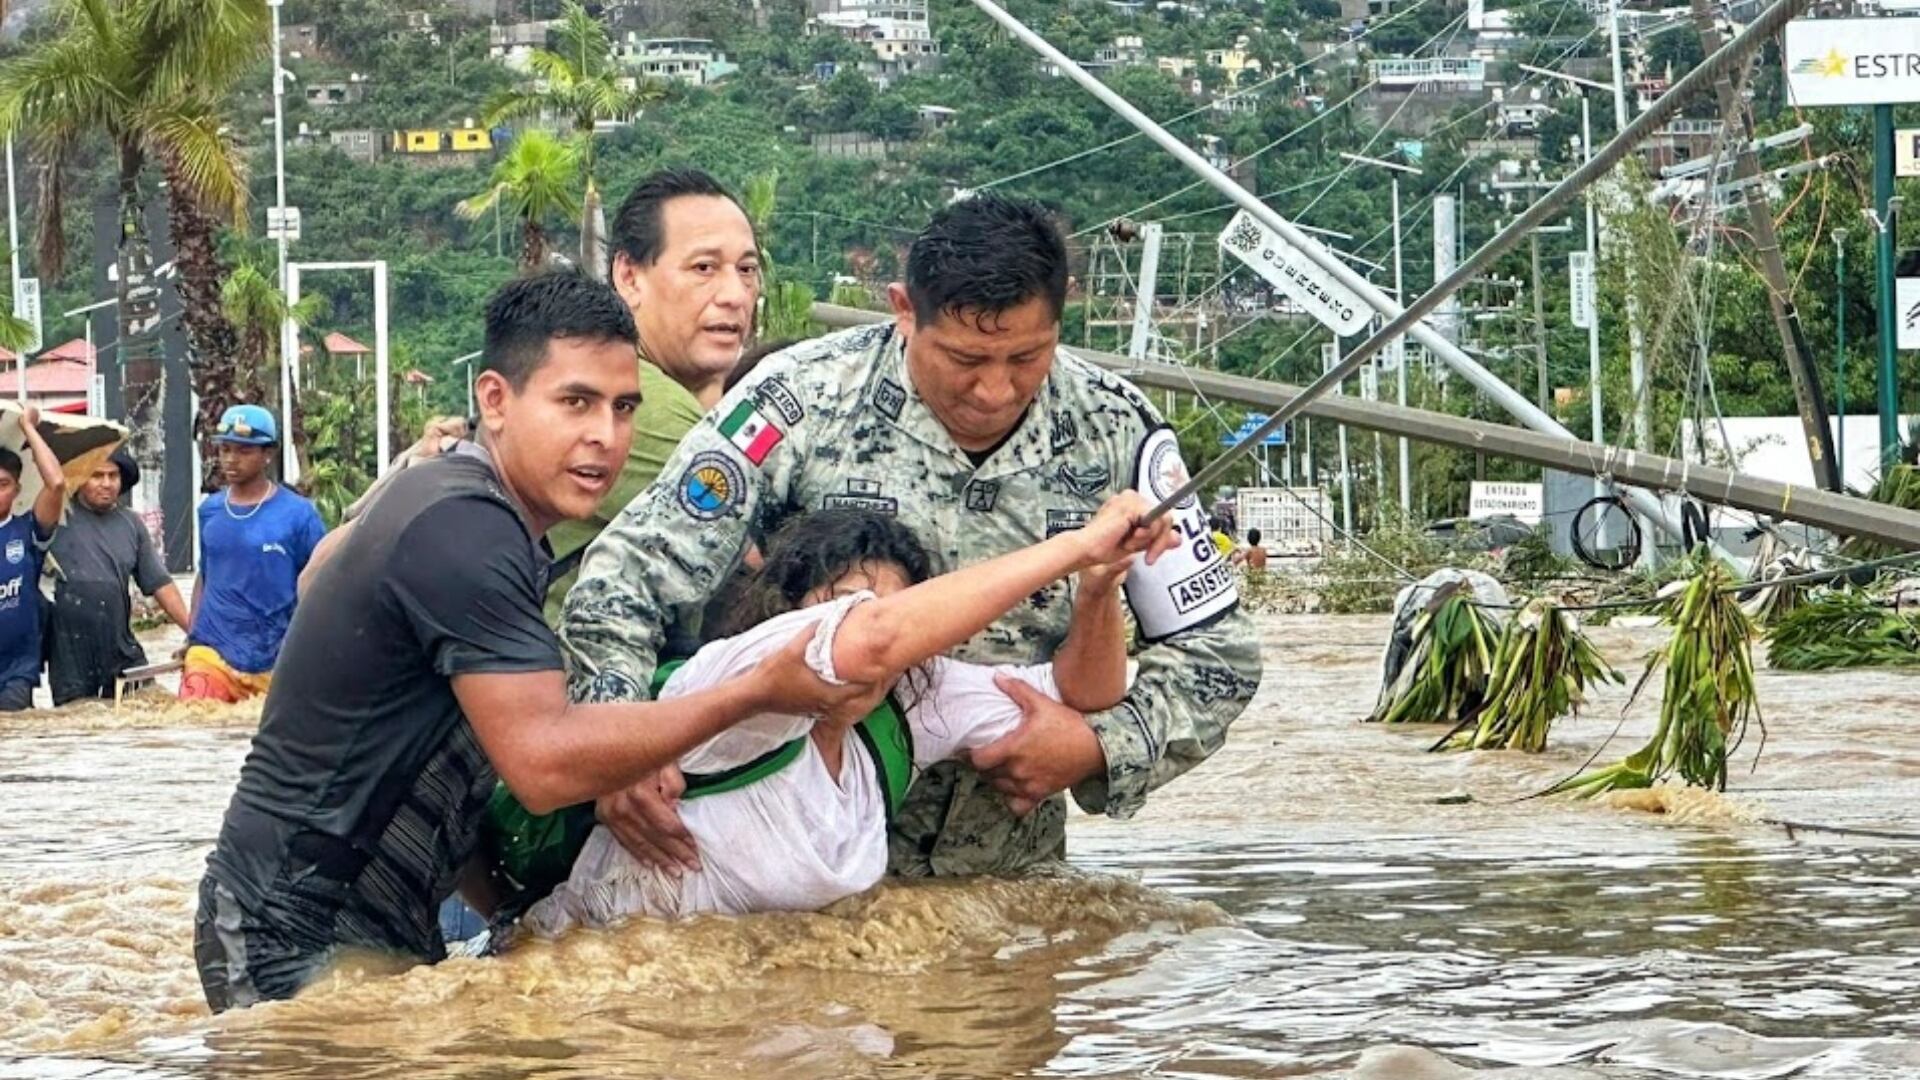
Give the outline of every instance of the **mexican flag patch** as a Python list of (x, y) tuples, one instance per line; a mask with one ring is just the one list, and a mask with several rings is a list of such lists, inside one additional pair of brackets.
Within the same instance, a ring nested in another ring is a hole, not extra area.
[(740, 402), (720, 425), (720, 430), (744, 455), (755, 466), (762, 464), (768, 455), (784, 438), (784, 432), (759, 410), (756, 400), (748, 399)]

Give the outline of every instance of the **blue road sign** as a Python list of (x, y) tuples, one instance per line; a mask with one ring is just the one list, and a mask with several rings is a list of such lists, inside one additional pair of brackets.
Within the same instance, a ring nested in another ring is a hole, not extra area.
[[(1227, 447), (1235, 446), (1253, 436), (1257, 429), (1269, 419), (1269, 414), (1249, 413), (1237, 431), (1222, 434), (1220, 444)], [(1288, 424), (1270, 433), (1262, 440), (1261, 445), (1272, 447), (1288, 445)]]

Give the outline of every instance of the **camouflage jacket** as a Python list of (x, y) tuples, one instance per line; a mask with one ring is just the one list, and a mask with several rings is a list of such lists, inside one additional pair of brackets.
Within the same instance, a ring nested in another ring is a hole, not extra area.
[[(1024, 422), (978, 469), (911, 388), (901, 343), (887, 324), (855, 328), (799, 345), (768, 359), (688, 434), (654, 485), (635, 498), (588, 549), (578, 584), (566, 599), (561, 635), (572, 662), (574, 697), (586, 700), (641, 700), (670, 628), (698, 610), (739, 562), (749, 539), (765, 537), (791, 514), (826, 507), (865, 507), (899, 515), (929, 548), (937, 573), (1005, 553), (1084, 523), (1107, 497), (1134, 484), (1144, 440), (1163, 423), (1136, 388), (1062, 350)], [(1140, 808), (1148, 792), (1212, 754), (1257, 688), (1261, 664), (1256, 633), (1236, 608), (1144, 647), (1130, 695), (1114, 709), (1087, 716), (1105, 751), (1107, 772), (1074, 788), (1075, 799), (1088, 811), (1126, 818)], [(1055, 797), (1024, 819), (1014, 818), (992, 787), (962, 763), (947, 762), (920, 776), (892, 827), (894, 872), (921, 875), (1008, 871), (1064, 854), (1064, 800)], [(957, 657), (982, 664), (1047, 661), (1069, 631), (1071, 581), (1044, 588), (957, 651)]]

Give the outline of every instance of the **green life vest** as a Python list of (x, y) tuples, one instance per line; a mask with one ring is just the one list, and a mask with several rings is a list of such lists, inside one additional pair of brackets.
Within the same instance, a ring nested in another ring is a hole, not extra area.
[[(540, 816), (529, 812), (501, 782), (490, 799), (482, 829), (482, 849), (495, 869), (530, 900), (544, 896), (568, 878), (573, 864), (596, 822), (593, 803), (583, 803)], [(891, 695), (853, 728), (881, 782), (889, 821), (897, 813), (913, 778), (913, 748), (910, 728), (898, 703)], [(746, 763), (715, 774), (686, 774), (683, 799), (695, 799), (742, 788), (784, 769), (800, 756), (810, 735), (803, 734)], [(655, 700), (681, 661), (663, 663), (655, 672), (650, 689)]]

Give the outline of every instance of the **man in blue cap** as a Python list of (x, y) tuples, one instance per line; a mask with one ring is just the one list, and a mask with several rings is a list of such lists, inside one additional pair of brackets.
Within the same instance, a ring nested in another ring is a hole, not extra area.
[(208, 497), (199, 507), (201, 558), (192, 601), (192, 613), (180, 693), (181, 699), (238, 702), (264, 693), (295, 608), (297, 580), (326, 529), (311, 502), (271, 481), (267, 471), (279, 438), (273, 414), (258, 405), (236, 405), (225, 411), (214, 436), (226, 488)]

